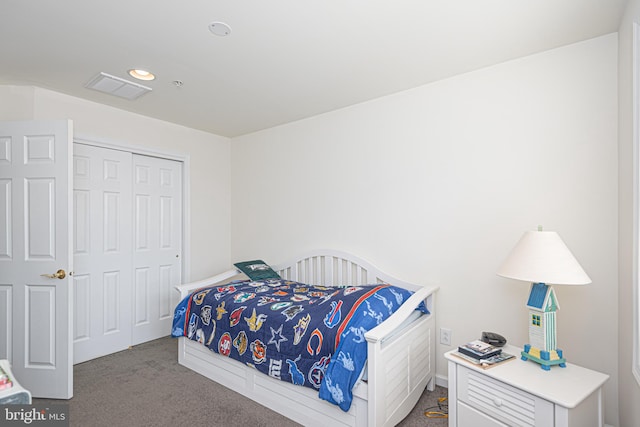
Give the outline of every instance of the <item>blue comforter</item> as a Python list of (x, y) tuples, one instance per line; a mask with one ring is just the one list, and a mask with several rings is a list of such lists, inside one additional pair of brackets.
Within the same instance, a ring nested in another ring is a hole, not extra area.
[[(364, 334), (390, 316), (413, 292), (386, 284), (376, 285), (337, 287), (312, 286), (292, 281), (271, 279), (264, 281), (249, 281), (233, 282), (224, 286), (199, 289), (181, 301), (175, 309), (172, 336), (177, 337), (183, 336), (200, 342), (219, 354), (238, 360), (274, 378), (318, 390), (321, 398), (337, 405), (345, 411), (349, 410), (352, 399), (352, 389), (366, 363), (367, 347)], [(428, 313), (423, 303), (415, 309)]]

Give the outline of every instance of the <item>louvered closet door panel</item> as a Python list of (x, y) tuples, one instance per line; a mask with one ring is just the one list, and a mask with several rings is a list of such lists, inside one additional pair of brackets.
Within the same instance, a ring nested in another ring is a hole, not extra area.
[(132, 240), (132, 153), (75, 143), (74, 148), (74, 190), (73, 194), (74, 218), (74, 250), (75, 272), (73, 277), (74, 291), (74, 364), (128, 348), (131, 342)]
[(139, 155), (133, 155), (133, 172), (134, 192), (133, 203), (134, 215), (133, 248), (134, 252), (133, 325), (133, 345), (165, 336), (170, 333), (174, 305), (178, 303), (179, 294), (172, 288), (181, 282), (182, 260), (182, 162)]

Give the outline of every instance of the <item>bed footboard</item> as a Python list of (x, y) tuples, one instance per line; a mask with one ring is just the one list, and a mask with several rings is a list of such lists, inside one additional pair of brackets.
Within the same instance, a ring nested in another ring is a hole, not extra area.
[[(364, 335), (368, 342), (368, 417), (370, 425), (381, 426), (394, 426), (407, 416), (415, 406), (426, 387), (433, 392), (435, 385), (435, 346), (433, 342), (435, 327), (435, 319), (432, 308), (430, 314), (422, 316), (408, 325), (399, 334), (386, 322)], [(424, 289), (424, 293), (428, 293), (425, 302), (432, 307), (434, 298), (433, 289)], [(393, 315), (401, 315), (400, 310)], [(402, 306), (409, 306), (409, 301)]]

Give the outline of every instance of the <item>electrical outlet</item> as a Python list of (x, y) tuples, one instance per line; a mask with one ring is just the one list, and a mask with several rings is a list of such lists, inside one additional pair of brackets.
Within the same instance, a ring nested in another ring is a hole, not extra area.
[(452, 332), (450, 329), (446, 328), (440, 328), (440, 343), (443, 345), (451, 346)]

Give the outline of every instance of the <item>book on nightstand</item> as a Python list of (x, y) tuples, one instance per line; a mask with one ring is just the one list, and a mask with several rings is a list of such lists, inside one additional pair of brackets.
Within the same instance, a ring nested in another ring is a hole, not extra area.
[(13, 384), (11, 380), (7, 374), (2, 368), (0, 365), (0, 390), (8, 389), (9, 388), (13, 387)]
[(479, 340), (475, 340), (465, 344), (458, 347), (458, 352), (475, 359), (479, 361), (498, 355), (502, 352), (501, 348), (497, 347)]
[(506, 352), (502, 352), (498, 354), (485, 359), (478, 359), (471, 357), (459, 352), (452, 352), (453, 355), (477, 366), (485, 370), (507, 361), (510, 360), (515, 360), (515, 356)]

